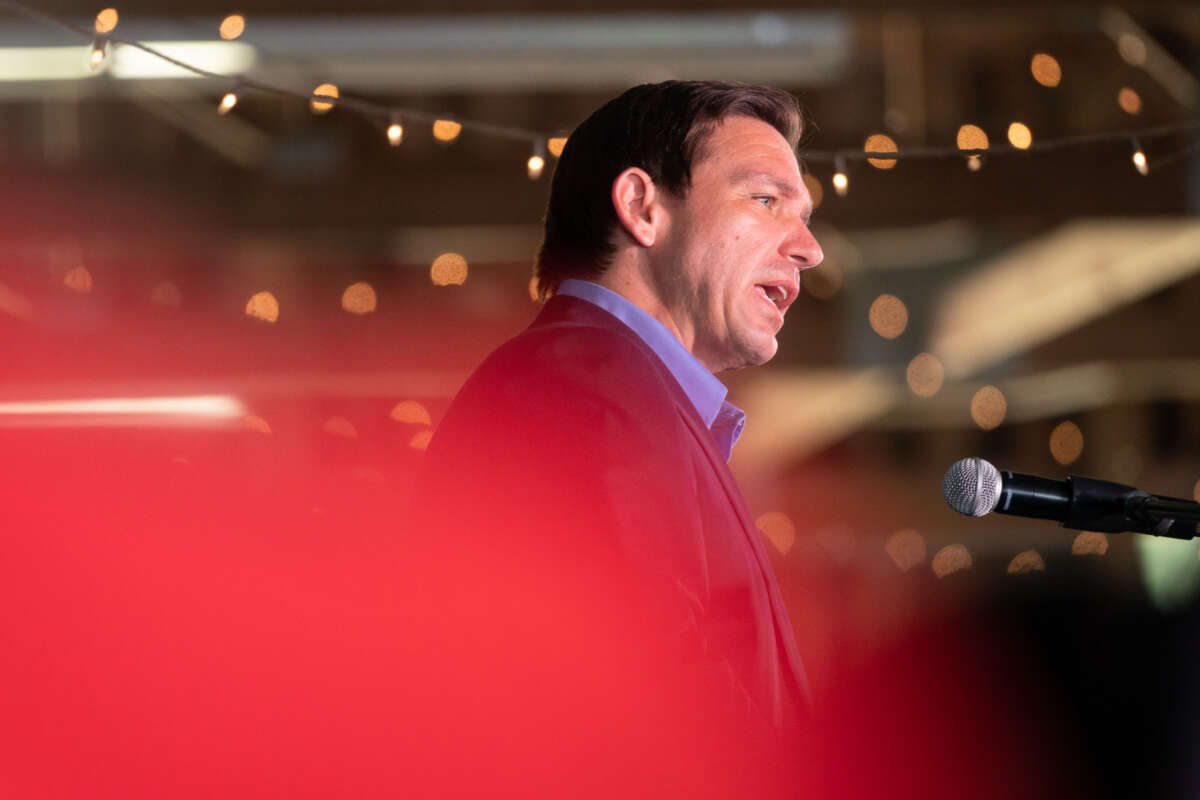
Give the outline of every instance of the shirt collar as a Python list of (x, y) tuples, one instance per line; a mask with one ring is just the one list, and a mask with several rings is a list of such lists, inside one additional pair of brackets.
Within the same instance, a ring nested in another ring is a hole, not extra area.
[[(609, 312), (637, 334), (658, 356), (682, 388), (705, 425), (718, 435), (718, 441), (728, 458), (733, 444), (740, 434), (745, 414), (734, 405), (725, 401), (728, 390), (704, 365), (700, 363), (664, 325), (648, 313), (621, 295), (597, 284), (577, 279), (567, 279), (558, 287), (557, 294), (572, 296), (587, 301)], [(720, 431), (713, 429), (719, 415), (721, 419)]]

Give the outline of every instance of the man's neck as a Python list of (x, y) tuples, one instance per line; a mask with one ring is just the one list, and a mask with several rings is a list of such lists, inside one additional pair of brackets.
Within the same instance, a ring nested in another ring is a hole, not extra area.
[(612, 264), (602, 275), (595, 278), (593, 282), (623, 297), (656, 319), (695, 357), (703, 363), (703, 359), (696, 356), (694, 345), (694, 330), (683, 331), (661, 301), (658, 293), (644, 277), (641, 270), (627, 265)]

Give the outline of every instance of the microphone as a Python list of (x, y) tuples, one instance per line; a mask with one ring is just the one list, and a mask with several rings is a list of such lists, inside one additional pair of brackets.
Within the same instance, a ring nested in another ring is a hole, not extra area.
[(952, 509), (968, 516), (983, 516), (992, 512), (1058, 521), (1066, 528), (1104, 532), (1137, 532), (1190, 540), (1200, 532), (1200, 504), (1179, 498), (1154, 496), (1123, 484), (1072, 475), (1063, 481), (999, 470), (982, 458), (964, 458), (951, 465), (943, 480), (943, 495)]

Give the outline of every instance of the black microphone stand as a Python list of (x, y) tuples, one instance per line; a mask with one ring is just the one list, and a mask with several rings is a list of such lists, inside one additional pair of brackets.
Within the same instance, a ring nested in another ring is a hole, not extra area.
[(1062, 526), (1069, 528), (1113, 533), (1134, 532), (1187, 540), (1200, 535), (1200, 504), (1179, 498), (1155, 496), (1126, 485), (1071, 474), (1068, 479), (1070, 494), (1069, 507)]

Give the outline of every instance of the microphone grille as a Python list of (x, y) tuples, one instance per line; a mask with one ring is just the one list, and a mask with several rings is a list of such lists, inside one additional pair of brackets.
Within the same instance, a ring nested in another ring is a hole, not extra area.
[(974, 457), (959, 460), (950, 467), (943, 480), (943, 494), (949, 506), (960, 513), (971, 516), (983, 516), (994, 510), (999, 500), (1002, 481), (998, 470), (989, 462), (980, 458)]

